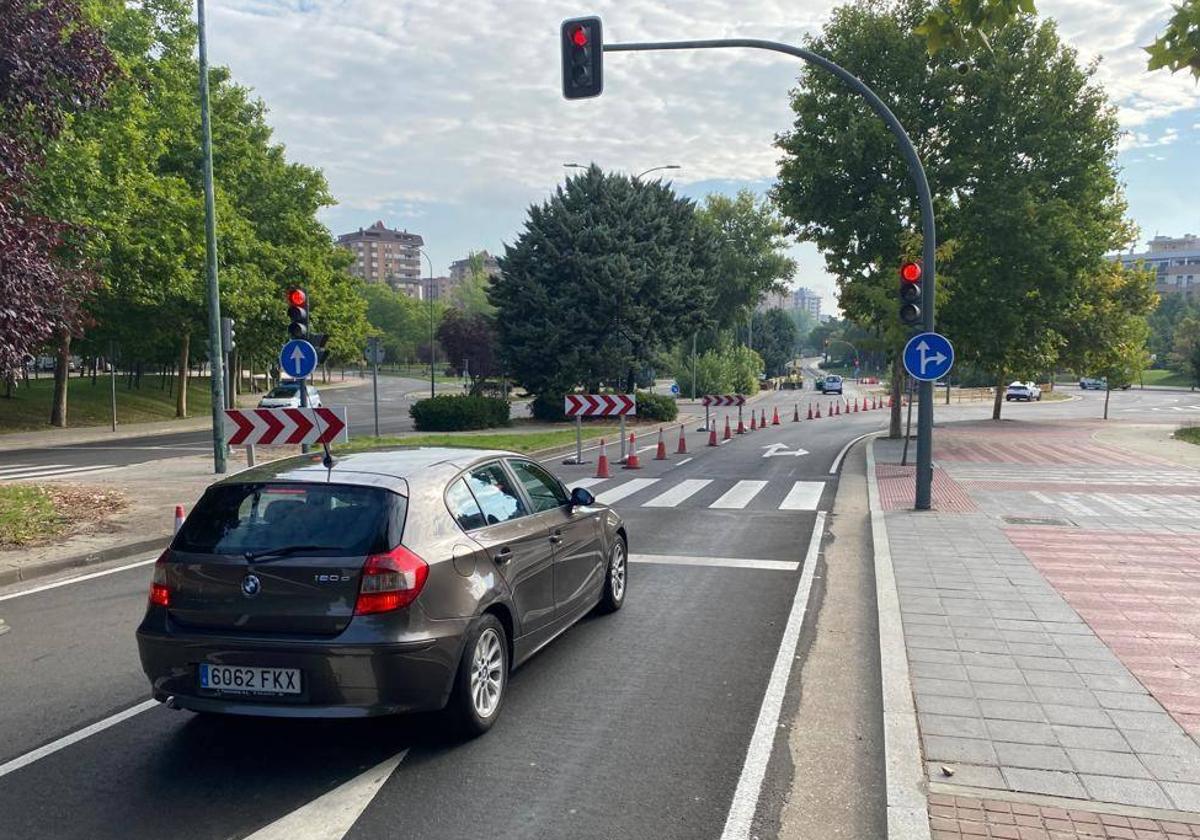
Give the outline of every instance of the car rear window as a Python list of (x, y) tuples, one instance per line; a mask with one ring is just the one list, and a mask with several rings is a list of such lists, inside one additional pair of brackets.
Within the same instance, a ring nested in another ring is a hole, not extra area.
[(295, 396), (299, 391), (298, 386), (278, 386), (266, 395), (267, 398), (289, 398)]
[(298, 545), (323, 547), (307, 552), (314, 555), (343, 556), (365, 555), (389, 550), (400, 543), (407, 503), (404, 497), (381, 488), (342, 485), (281, 482), (236, 484), (210, 487), (187, 518), (173, 544), (175, 550), (209, 554), (235, 554), (266, 551)]

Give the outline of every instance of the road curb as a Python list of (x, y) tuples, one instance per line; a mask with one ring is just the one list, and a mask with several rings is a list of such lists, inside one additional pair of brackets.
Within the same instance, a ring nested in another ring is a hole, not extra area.
[(875, 571), (883, 717), (888, 840), (931, 840), (927, 806), (927, 792), (901, 614), (884, 513), (881, 504), (876, 475), (874, 449), (875, 439), (870, 439), (866, 447), (866, 471)]
[(76, 555), (60, 558), (37, 564), (29, 568), (19, 568), (0, 571), (0, 586), (29, 581), (70, 569), (90, 566), (126, 558), (165, 547), (172, 535), (168, 532), (156, 537)]

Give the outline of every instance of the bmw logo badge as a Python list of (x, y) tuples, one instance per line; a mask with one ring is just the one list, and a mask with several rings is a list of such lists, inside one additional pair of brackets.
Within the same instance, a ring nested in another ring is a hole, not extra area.
[(261, 590), (261, 580), (254, 574), (248, 574), (241, 580), (241, 590), (246, 597), (253, 597), (259, 594)]

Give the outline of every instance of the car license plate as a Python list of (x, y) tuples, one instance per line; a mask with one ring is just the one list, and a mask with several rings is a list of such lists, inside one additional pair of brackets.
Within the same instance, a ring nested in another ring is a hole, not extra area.
[(230, 666), (201, 663), (199, 667), (200, 688), (229, 693), (264, 694), (276, 695), (301, 693), (301, 670), (293, 668), (262, 667), (254, 666)]

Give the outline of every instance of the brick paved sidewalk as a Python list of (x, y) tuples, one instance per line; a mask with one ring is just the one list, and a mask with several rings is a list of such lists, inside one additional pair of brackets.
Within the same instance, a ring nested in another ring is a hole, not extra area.
[[(1093, 424), (973, 424), (941, 426), (936, 438), (935, 512), (911, 512), (912, 470), (898, 466), (899, 442), (876, 441), (876, 476), (887, 529), (928, 779), (946, 798), (931, 798), (930, 815), (935, 838), (981, 837), (1040, 838), (1116, 837), (1155, 838), (1200, 836), (1200, 750), (1194, 737), (1200, 730), (1200, 471), (1112, 448), (1092, 441)], [(986, 807), (988, 790), (1009, 806)], [(1051, 796), (1052, 805), (1010, 800)]]

